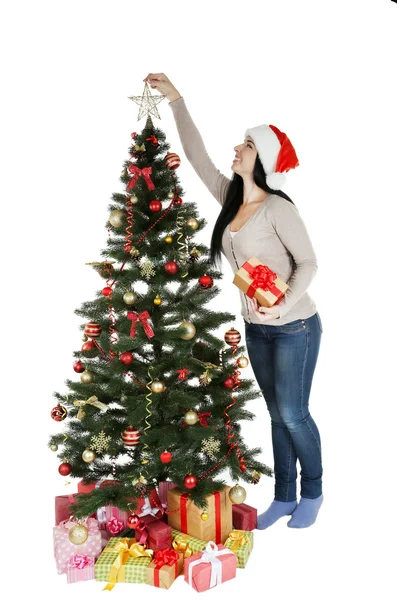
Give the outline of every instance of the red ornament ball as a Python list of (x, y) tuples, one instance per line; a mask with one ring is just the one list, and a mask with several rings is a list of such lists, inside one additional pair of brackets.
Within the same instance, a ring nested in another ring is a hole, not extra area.
[(65, 463), (61, 463), (58, 468), (59, 473), (63, 476), (65, 476), (69, 475), (72, 471), (72, 466), (69, 464), (71, 463), (63, 462)]
[(174, 261), (170, 261), (165, 264), (165, 269), (167, 273), (172, 274), (176, 274), (179, 269), (178, 264)]
[(235, 379), (232, 377), (228, 377), (224, 382), (223, 384), (225, 388), (230, 389), (231, 389), (234, 387), (235, 383)]
[(224, 338), (225, 342), (231, 346), (236, 345), (241, 341), (241, 335), (239, 331), (232, 327), (232, 328), (228, 330), (225, 334)]
[(179, 156), (175, 153), (167, 153), (165, 160), (167, 168), (173, 170), (177, 169), (180, 165), (181, 160)]
[(196, 486), (197, 482), (197, 478), (194, 475), (190, 474), (184, 478), (184, 484), (187, 489), (192, 489)]
[(81, 373), (86, 369), (81, 361), (77, 361), (73, 364), (73, 368), (76, 373)]
[(177, 206), (181, 206), (183, 203), (183, 199), (180, 197), (176, 197), (174, 200), (173, 204)]
[(149, 207), (152, 212), (157, 212), (161, 211), (162, 207), (162, 205), (161, 201), (155, 199), (150, 202)]
[(199, 283), (200, 287), (204, 289), (208, 289), (212, 287), (214, 282), (212, 277), (209, 276), (205, 274), (199, 278)]
[(63, 405), (59, 404), (51, 410), (51, 418), (56, 421), (59, 422), (65, 419), (67, 415), (67, 410)]
[(92, 351), (95, 347), (95, 343), (91, 340), (84, 342), (82, 346), (82, 350), (83, 352), (87, 352)]
[(134, 513), (132, 513), (128, 515), (127, 520), (127, 524), (128, 528), (133, 529), (135, 529), (137, 526), (140, 520), (139, 516)]
[(93, 321), (91, 321), (85, 325), (84, 331), (85, 335), (89, 338), (96, 338), (100, 336), (101, 334), (101, 329), (102, 331), (101, 325)]
[(125, 446), (129, 447), (138, 445), (140, 440), (140, 432), (135, 428), (131, 426), (130, 426), (126, 428), (121, 437), (123, 442)]
[(106, 296), (110, 296), (112, 293), (112, 288), (110, 287), (104, 287), (102, 291), (102, 295)]
[(121, 362), (126, 365), (130, 365), (133, 362), (134, 358), (133, 354), (132, 353), (127, 351), (128, 352), (123, 352), (119, 357)]
[(172, 455), (169, 451), (165, 451), (160, 454), (160, 458), (161, 462), (165, 464), (169, 463), (172, 459)]

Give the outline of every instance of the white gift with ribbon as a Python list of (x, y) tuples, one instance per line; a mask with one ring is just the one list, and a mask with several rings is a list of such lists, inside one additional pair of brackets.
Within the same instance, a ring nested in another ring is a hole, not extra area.
[(149, 496), (145, 496), (144, 499), (144, 503), (141, 509), (142, 512), (138, 515), (138, 517), (142, 517), (148, 515), (150, 515), (156, 517), (156, 515), (159, 511), (161, 512), (160, 508), (151, 506)]
[(193, 567), (201, 563), (211, 563), (211, 567), (210, 588), (222, 583), (222, 562), (216, 557), (227, 554), (234, 554), (231, 550), (227, 548), (218, 551), (218, 546), (213, 541), (209, 541), (200, 559), (198, 559), (189, 563), (188, 577), (190, 586), (191, 585), (192, 587)]

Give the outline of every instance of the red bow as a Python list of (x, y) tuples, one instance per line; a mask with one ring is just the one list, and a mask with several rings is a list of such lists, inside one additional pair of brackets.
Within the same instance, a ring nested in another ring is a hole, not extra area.
[[(199, 421), (201, 426), (207, 427), (209, 426), (209, 422), (208, 424), (207, 419), (208, 418), (211, 416), (211, 412), (209, 410), (208, 412), (204, 412), (198, 413)], [(187, 423), (184, 423), (180, 425), (183, 427), (184, 427), (188, 425)]]
[(153, 135), (151, 136), (147, 138), (146, 137), (146, 141), (152, 141), (153, 145), (157, 146), (159, 142), (158, 142), (157, 138)]
[(144, 521), (140, 520), (135, 528), (135, 535), (138, 543), (141, 544), (145, 544), (148, 537), (148, 530), (146, 525)]
[(132, 132), (134, 133), (131, 133), (131, 138), (134, 139), (135, 139), (136, 135), (137, 135), (136, 132)]
[(253, 267), (247, 260), (242, 266), (249, 274), (253, 280), (246, 292), (245, 292), (248, 297), (253, 298), (257, 289), (260, 288), (265, 291), (269, 291), (278, 298), (278, 302), (283, 295), (283, 292), (276, 287), (273, 283), (277, 278), (277, 274), (270, 269), (265, 265), (260, 264), (255, 267)]
[(179, 556), (176, 550), (169, 548), (165, 548), (155, 552), (154, 561), (157, 567), (161, 568), (163, 566), (167, 564), (172, 566), (179, 560)]
[(127, 313), (127, 318), (132, 321), (130, 333), (130, 337), (136, 337), (136, 324), (138, 320), (142, 323), (145, 332), (148, 338), (154, 337), (154, 332), (148, 320), (150, 317), (149, 311), (145, 310), (139, 314), (133, 311)]
[(181, 369), (177, 369), (176, 372), (179, 373), (178, 378), (178, 379), (185, 380), (187, 379), (187, 373), (191, 373), (190, 372), (186, 366), (185, 368)]
[(142, 175), (144, 178), (148, 188), (151, 191), (155, 189), (155, 186), (152, 181), (150, 177), (152, 171), (152, 167), (145, 167), (141, 169), (135, 164), (131, 164), (128, 168), (129, 172), (132, 173), (132, 177), (129, 182), (127, 186), (127, 190), (133, 189), (137, 182), (140, 175)]

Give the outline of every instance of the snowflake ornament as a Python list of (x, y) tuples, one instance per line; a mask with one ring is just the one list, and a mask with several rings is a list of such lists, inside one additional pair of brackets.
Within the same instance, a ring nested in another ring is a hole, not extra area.
[(140, 266), (142, 277), (146, 278), (148, 280), (155, 275), (156, 271), (155, 273), (154, 265), (147, 257), (144, 262), (142, 262)]
[(215, 458), (216, 453), (218, 453), (220, 449), (220, 440), (215, 440), (214, 436), (209, 438), (205, 439), (202, 441), (201, 450), (202, 452), (207, 454), (210, 458)]
[(90, 448), (94, 450), (99, 454), (109, 449), (109, 444), (111, 441), (111, 436), (106, 436), (104, 431), (101, 431), (98, 435), (92, 436), (90, 444)]

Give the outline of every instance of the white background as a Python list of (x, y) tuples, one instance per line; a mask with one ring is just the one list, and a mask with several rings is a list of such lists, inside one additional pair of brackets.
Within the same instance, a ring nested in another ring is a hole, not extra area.
[[(314, 1), (165, 2), (39, 1), (3, 5), (1, 20), (2, 86), (2, 243), (3, 415), (2, 419), (3, 471), (3, 584), (10, 584), (18, 597), (30, 593), (62, 598), (101, 594), (102, 584), (93, 582), (67, 587), (65, 576), (57, 576), (52, 549), (53, 497), (76, 488), (59, 475), (57, 456), (47, 449), (48, 436), (60, 427), (49, 418), (53, 390), (64, 391), (64, 380), (72, 375), (72, 352), (82, 344), (74, 309), (94, 296), (102, 281), (85, 262), (99, 259), (106, 240), (107, 207), (113, 191), (123, 191), (119, 176), (128, 152), (131, 131), (140, 131), (146, 119), (137, 122), (138, 108), (127, 96), (141, 95), (148, 72), (164, 72), (180, 91), (216, 165), (230, 178), (235, 145), (242, 142), (246, 127), (271, 122), (287, 133), (296, 149), (301, 165), (289, 174), (285, 192), (294, 200), (305, 222), (317, 253), (319, 270), (310, 288), (325, 329), (309, 405), (322, 437), (324, 470), (324, 502), (315, 526), (301, 530), (289, 529), (285, 517), (268, 530), (255, 532), (255, 548), (246, 570), (239, 570), (235, 580), (207, 593), (220, 598), (243, 597), (248, 593), (279, 600), (293, 599), (396, 597), (391, 567), (395, 562), (395, 401), (396, 327), (395, 310), (396, 94), (395, 90), (397, 4), (390, 1), (340, 0), (329, 3)], [(195, 200), (209, 223), (201, 238), (208, 244), (219, 207), (185, 158), (167, 99), (159, 105), (161, 121), (157, 121), (183, 162), (177, 172), (189, 200)], [(249, 405), (258, 418), (242, 430), (251, 444), (263, 447), (262, 460), (273, 466), (269, 419), (263, 399)], [(223, 292), (213, 306), (239, 314), (235, 326), (244, 332), (230, 266), (224, 262)], [(258, 486), (248, 486), (247, 502), (263, 511), (272, 501), (274, 480), (263, 476)], [(127, 588), (119, 584), (112, 594), (142, 594), (151, 599), (164, 593), (149, 587)], [(172, 587), (174, 594), (196, 597), (181, 577)]]

